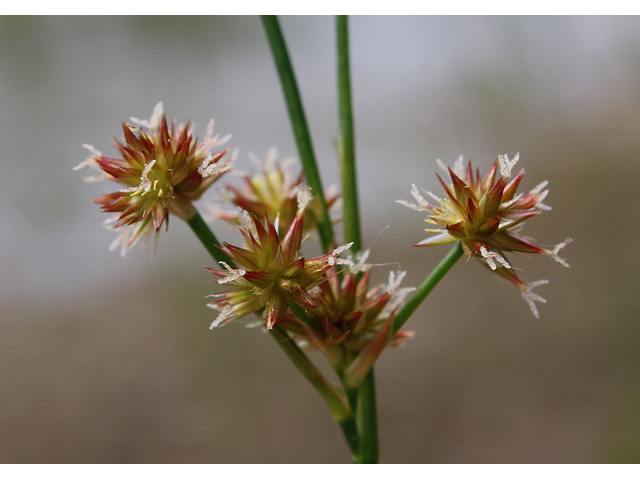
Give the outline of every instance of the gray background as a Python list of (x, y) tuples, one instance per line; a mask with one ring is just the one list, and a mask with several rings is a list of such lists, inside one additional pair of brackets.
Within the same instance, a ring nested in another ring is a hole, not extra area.
[[(409, 198), (410, 183), (435, 191), (435, 158), (451, 162), (462, 153), (486, 170), (497, 153), (521, 153), (525, 190), (548, 178), (552, 211), (530, 220), (524, 232), (548, 247), (570, 236), (576, 240), (563, 253), (573, 268), (565, 269), (546, 257), (511, 257), (525, 281), (549, 278), (550, 284), (536, 290), (548, 300), (536, 321), (515, 288), (473, 261), (458, 263), (406, 327), (417, 332), (406, 348), (386, 350), (376, 366), (382, 462), (608, 462), (640, 460), (640, 364), (638, 198), (640, 122), (640, 21), (635, 17), (358, 17), (351, 19), (353, 84), (364, 243), (373, 246), (372, 262), (395, 264), (375, 268), (375, 280), (385, 282), (389, 269), (409, 269), (405, 285), (417, 285), (449, 248), (409, 248), (425, 236), (423, 217), (393, 202)], [(240, 322), (209, 332), (215, 313), (204, 306), (215, 288), (203, 267), (213, 263), (184, 224), (174, 218), (151, 263), (150, 247), (133, 249), (124, 259), (107, 249), (114, 235), (100, 226), (106, 217), (89, 201), (114, 186), (84, 183), (72, 168), (85, 157), (84, 142), (113, 155), (112, 138), (121, 135), (120, 122), (130, 116), (146, 118), (161, 99), (169, 116), (194, 121), (201, 137), (209, 117), (216, 118), (216, 132), (234, 134), (229, 146), (239, 149), (238, 167), (250, 170), (249, 151), (263, 157), (274, 144), (285, 157), (296, 153), (280, 89), (260, 21), (255, 17), (2, 17), (0, 27), (0, 462), (349, 462), (346, 446), (324, 403), (287, 360), (269, 336)], [(281, 20), (298, 78), (325, 185), (338, 182), (333, 142), (337, 132), (333, 17), (286, 17)], [(230, 238), (222, 226), (212, 226), (220, 238)]]

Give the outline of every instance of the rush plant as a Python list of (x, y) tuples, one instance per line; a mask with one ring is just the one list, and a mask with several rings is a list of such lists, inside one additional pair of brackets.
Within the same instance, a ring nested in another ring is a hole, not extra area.
[[(199, 141), (190, 125), (167, 120), (162, 103), (157, 103), (149, 120), (132, 119), (122, 124), (123, 139), (116, 142), (117, 158), (104, 157), (94, 146), (85, 145), (91, 155), (76, 168), (91, 167), (99, 173), (89, 180), (109, 179), (120, 187), (94, 200), (104, 212), (112, 214), (106, 223), (120, 234), (111, 247), (120, 246), (123, 256), (133, 244), (157, 237), (163, 225), (167, 228), (171, 216), (177, 216), (189, 225), (218, 265), (207, 269), (215, 276), (222, 291), (212, 293), (209, 306), (218, 313), (211, 317), (211, 329), (255, 315), (297, 368), (326, 401), (332, 415), (342, 429), (354, 463), (376, 463), (379, 457), (374, 372), (374, 364), (386, 347), (403, 345), (412, 335), (401, 328), (447, 272), (464, 255), (473, 257), (517, 286), (536, 317), (539, 313), (533, 301), (546, 302), (531, 289), (546, 283), (545, 279), (525, 285), (515, 273), (505, 254), (514, 252), (548, 255), (564, 266), (569, 266), (557, 253), (572, 240), (568, 239), (549, 251), (521, 233), (525, 221), (551, 208), (544, 204), (547, 181), (525, 194), (517, 192), (524, 170), (512, 178), (512, 169), (520, 157), (499, 156), (484, 176), (461, 158), (451, 168), (438, 161), (451, 180), (437, 176), (443, 197), (411, 187), (415, 203), (399, 200), (401, 204), (426, 215), (432, 235), (414, 246), (434, 246), (452, 242), (453, 247), (417, 289), (399, 286), (406, 272), (390, 271), (388, 283), (372, 285), (368, 251), (362, 248), (356, 177), (347, 18), (341, 15), (336, 20), (340, 137), (337, 143), (342, 192), (323, 189), (296, 80), (277, 17), (265, 15), (262, 20), (280, 80), (300, 158), (301, 171), (292, 160), (279, 161), (275, 151), (270, 152), (255, 174), (244, 174), (241, 186), (225, 183), (219, 203), (228, 203), (226, 209), (216, 207), (212, 216), (214, 228), (224, 223), (240, 232), (243, 245), (220, 242), (193, 205), (211, 185), (225, 178), (235, 165), (229, 148), (221, 148), (230, 137), (213, 136), (213, 121), (209, 124), (203, 141)], [(327, 379), (305, 353), (309, 348), (324, 354), (338, 381)], [(312, 258), (304, 257), (300, 247), (313, 231), (317, 232), (322, 253)], [(344, 223), (344, 238), (337, 240), (334, 231), (337, 215)], [(342, 199), (341, 216), (337, 206)]]

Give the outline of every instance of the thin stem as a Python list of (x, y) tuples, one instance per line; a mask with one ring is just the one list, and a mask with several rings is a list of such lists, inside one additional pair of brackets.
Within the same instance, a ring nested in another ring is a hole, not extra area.
[[(351, 103), (351, 77), (349, 65), (349, 27), (347, 15), (337, 15), (336, 20), (336, 26), (338, 53), (338, 106), (340, 121), (340, 139), (338, 152), (340, 161), (340, 176), (342, 180), (342, 192), (344, 231), (345, 242), (353, 242), (353, 252), (359, 252), (362, 248), (362, 236), (360, 230), (360, 216), (358, 202), (358, 191), (356, 171), (355, 145), (353, 129), (353, 111)], [(356, 392), (347, 391), (350, 401), (356, 404), (356, 424), (358, 428), (359, 442), (358, 454), (353, 457), (354, 463), (378, 463), (378, 421), (376, 409), (376, 391), (374, 379), (373, 366)]]
[(352, 251), (357, 252), (361, 251), (361, 238), (357, 186), (355, 156), (354, 133), (351, 94), (348, 25), (347, 15), (339, 15), (336, 20), (337, 34), (338, 76), (339, 114), (341, 137), (339, 144), (339, 155), (342, 184), (343, 212), (345, 243), (353, 242)]
[[(354, 131), (351, 92), (348, 23), (348, 17), (340, 14), (336, 19), (337, 41), (339, 114), (341, 137), (339, 144), (340, 173), (342, 182), (343, 214), (345, 242), (353, 242), (353, 252), (360, 252), (362, 247), (361, 238), (356, 171)], [(351, 401), (357, 403), (356, 414), (356, 421), (359, 437), (359, 452), (354, 458), (354, 463), (377, 463), (379, 454), (376, 403), (376, 396), (373, 366), (356, 392), (348, 392)]]
[(354, 463), (378, 463), (379, 453), (377, 421), (376, 395), (375, 390), (374, 372), (372, 367), (358, 390), (358, 396), (359, 400), (356, 415), (356, 424), (358, 428), (359, 438), (359, 447), (358, 455), (354, 457)]
[(451, 268), (461, 257), (463, 253), (461, 242), (458, 242), (449, 252), (424, 281), (394, 319), (393, 328), (393, 334), (397, 333), (431, 291)]
[(277, 325), (268, 332), (276, 339), (278, 344), (289, 358), (303, 375), (326, 401), (334, 418), (339, 423), (354, 458), (358, 449), (358, 436), (355, 421), (352, 410), (349, 407), (347, 399), (343, 391), (339, 389), (328, 381), (322, 374), (311, 362), (295, 343), (284, 329)]
[(221, 244), (210, 229), (206, 223), (196, 210), (194, 215), (186, 222), (200, 240), (205, 248), (216, 261), (223, 261), (230, 265), (234, 263), (228, 255), (220, 248)]
[(262, 20), (279, 76), (300, 158), (308, 185), (312, 190), (315, 202), (320, 206), (321, 213), (318, 222), (318, 228), (324, 252), (330, 251), (335, 242), (332, 224), (330, 219), (318, 168), (313, 150), (311, 139), (304, 112), (301, 99), (283, 35), (276, 16), (263, 15)]

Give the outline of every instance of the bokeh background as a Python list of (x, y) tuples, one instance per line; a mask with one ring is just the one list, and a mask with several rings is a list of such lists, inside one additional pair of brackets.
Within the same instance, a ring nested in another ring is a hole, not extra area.
[[(388, 349), (376, 366), (381, 461), (392, 463), (461, 462), (636, 462), (640, 460), (640, 229), (640, 20), (636, 17), (352, 17), (350, 25), (358, 168), (365, 245), (371, 246), (377, 281), (385, 281), (390, 269), (407, 268), (406, 285), (417, 285), (449, 248), (409, 248), (425, 236), (422, 215), (394, 203), (409, 198), (410, 183), (435, 191), (436, 157), (452, 163), (461, 153), (486, 170), (497, 154), (520, 152), (526, 190), (550, 179), (549, 211), (529, 221), (525, 232), (549, 247), (571, 236), (575, 240), (562, 254), (572, 266), (566, 270), (547, 257), (512, 256), (524, 280), (550, 279), (538, 292), (548, 300), (536, 320), (514, 287), (473, 261), (458, 263), (406, 326), (416, 334), (404, 349)], [(108, 217), (89, 201), (114, 186), (84, 183), (72, 168), (85, 157), (84, 142), (112, 155), (112, 140), (127, 117), (148, 118), (159, 99), (170, 117), (196, 122), (196, 133), (202, 136), (209, 117), (216, 118), (216, 132), (233, 134), (229, 145), (239, 149), (237, 167), (251, 171), (250, 152), (262, 157), (275, 144), (283, 157), (297, 155), (282, 96), (260, 21), (254, 17), (1, 17), (0, 34), (0, 462), (195, 462), (230, 463), (349, 462), (346, 445), (320, 397), (300, 376), (268, 335), (239, 322), (211, 331), (207, 328), (216, 314), (204, 305), (215, 288), (203, 266), (213, 263), (185, 225), (175, 218), (161, 235), (153, 262), (150, 247), (133, 249), (123, 258), (107, 249), (114, 235), (100, 225)], [(337, 127), (334, 21), (332, 17), (286, 17), (281, 20), (299, 82), (325, 185), (338, 183), (334, 145)], [(212, 226), (220, 238), (230, 238), (224, 227)], [(212, 188), (202, 205), (218, 198)]]

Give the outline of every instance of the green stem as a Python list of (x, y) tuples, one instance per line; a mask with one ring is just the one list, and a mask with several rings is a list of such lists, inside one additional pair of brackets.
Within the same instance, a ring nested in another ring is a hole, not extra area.
[(220, 248), (221, 244), (210, 229), (206, 223), (196, 210), (194, 216), (186, 222), (197, 236), (205, 248), (217, 262), (224, 261), (232, 267), (234, 263), (226, 253)]
[(378, 463), (379, 453), (377, 421), (376, 396), (373, 366), (358, 390), (358, 396), (359, 400), (356, 415), (356, 423), (359, 435), (359, 447), (358, 455), (354, 456), (354, 463)]
[(354, 417), (344, 392), (329, 382), (300, 349), (291, 338), (284, 329), (276, 325), (273, 329), (269, 331), (288, 357), (303, 375), (326, 401), (334, 418), (339, 424), (351, 451), (355, 458), (358, 447), (358, 436)]
[(318, 228), (322, 245), (325, 252), (329, 252), (334, 245), (334, 238), (333, 227), (330, 219), (318, 168), (313, 150), (311, 139), (304, 112), (301, 99), (283, 35), (276, 16), (263, 15), (262, 20), (278, 72), (300, 158), (308, 185), (312, 190), (315, 199), (321, 210), (321, 215), (318, 221)]
[(459, 241), (449, 252), (419, 287), (394, 319), (393, 328), (393, 334), (398, 332), (432, 290), (463, 254), (462, 244)]
[[(338, 68), (338, 80), (339, 114), (341, 137), (339, 144), (340, 169), (342, 182), (343, 214), (345, 242), (353, 242), (353, 252), (360, 252), (362, 247), (361, 238), (356, 171), (354, 131), (351, 92), (348, 25), (348, 17), (340, 14), (336, 19)], [(379, 454), (375, 387), (373, 366), (355, 394), (350, 395), (351, 402), (357, 402), (356, 415), (356, 421), (359, 437), (359, 447), (358, 454), (354, 456), (354, 463), (377, 463)]]
[(339, 144), (339, 157), (342, 183), (343, 215), (345, 243), (353, 242), (352, 251), (358, 253), (361, 249), (361, 238), (357, 186), (355, 156), (354, 132), (351, 95), (351, 91), (348, 28), (348, 20), (346, 15), (339, 15), (336, 20), (337, 34), (338, 74), (339, 114), (341, 137)]

